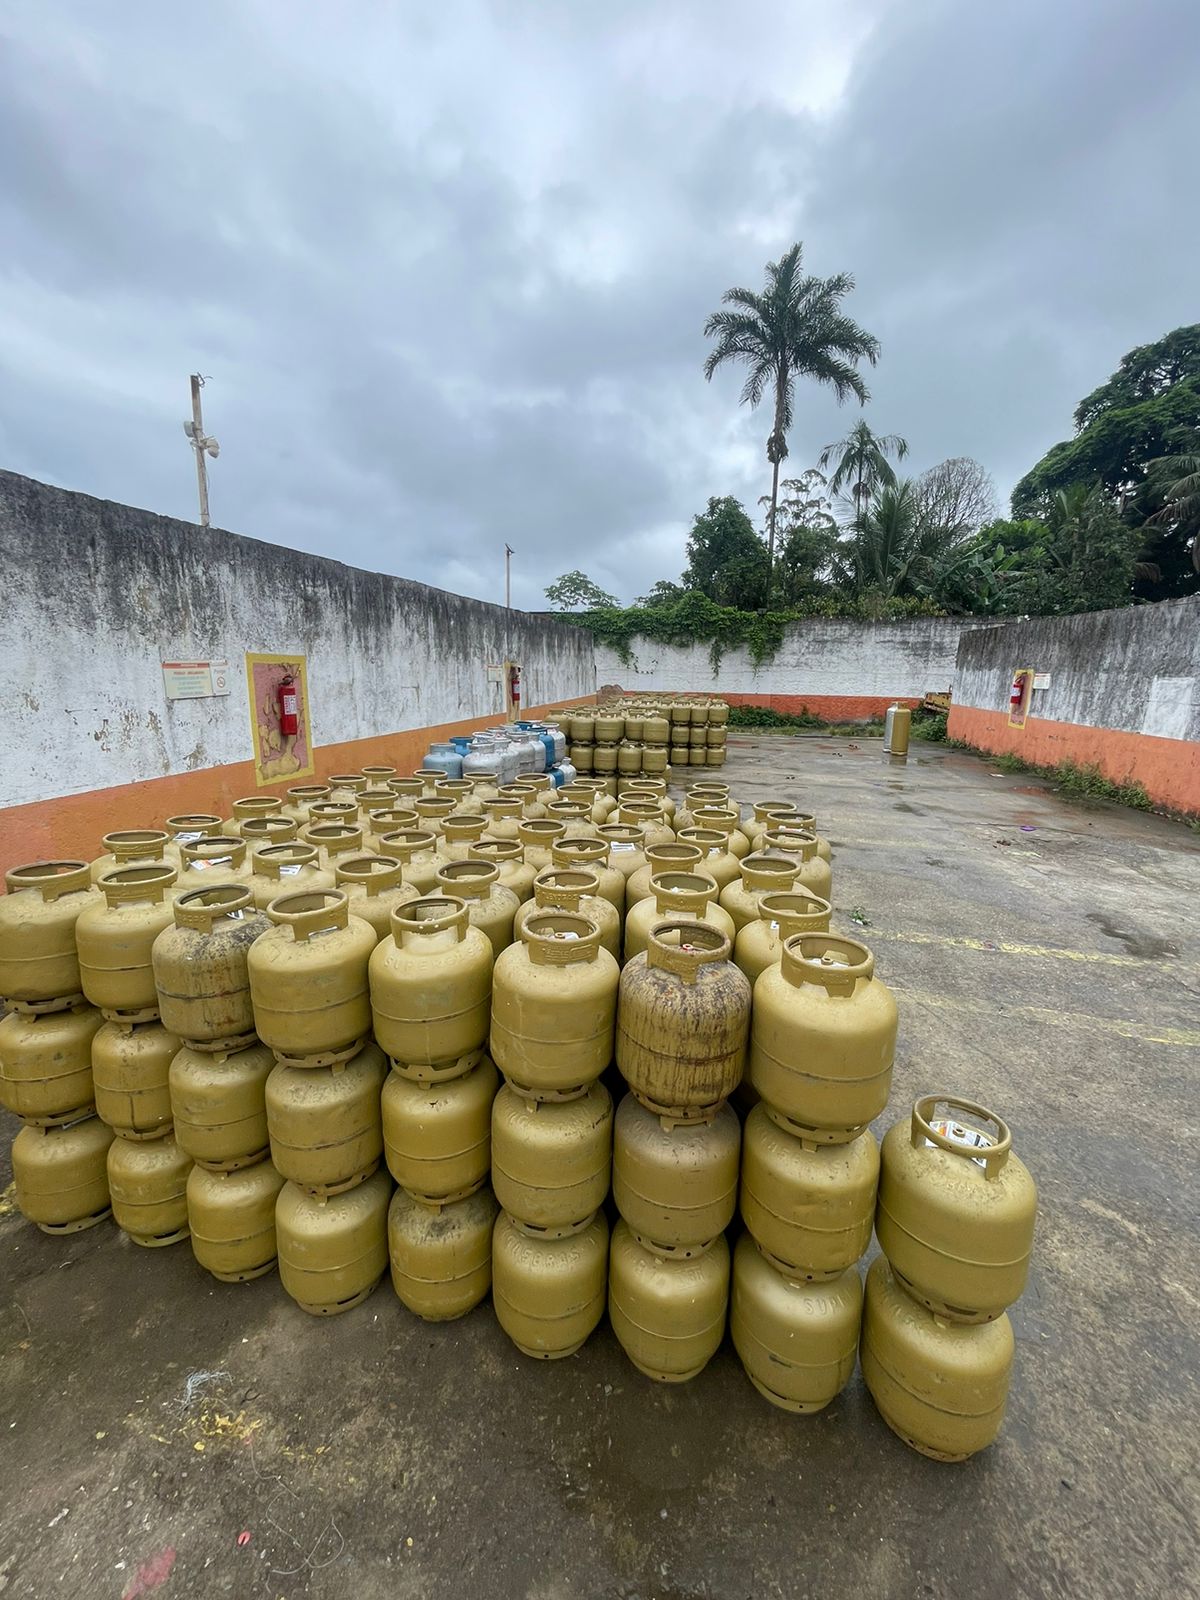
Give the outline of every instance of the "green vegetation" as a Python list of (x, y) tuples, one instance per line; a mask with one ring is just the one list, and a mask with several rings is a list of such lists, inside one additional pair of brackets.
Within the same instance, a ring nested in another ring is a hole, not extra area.
[(1143, 785), (1137, 782), (1117, 782), (1108, 778), (1096, 764), (1081, 764), (1068, 760), (1056, 765), (1045, 765), (1029, 762), (1011, 752), (992, 755), (960, 743), (959, 748), (970, 749), (988, 759), (993, 766), (1006, 773), (1028, 773), (1048, 780), (1056, 792), (1066, 798), (1082, 802), (1097, 801), (1110, 801), (1141, 810), (1153, 810), (1153, 804)]
[(562, 575), (557, 581), (546, 588), (544, 593), (554, 606), (565, 611), (581, 608), (592, 609), (618, 606), (617, 598), (599, 587), (582, 572), (576, 569)]
[(922, 712), (916, 709), (913, 714), (909, 736), (932, 742), (947, 743), (947, 734), (948, 712)]
[(729, 726), (762, 732), (796, 733), (801, 732), (817, 732), (834, 737), (877, 736), (882, 734), (884, 726), (882, 719), (874, 719), (862, 722), (830, 722), (803, 708), (798, 714), (778, 712), (767, 707), (742, 705), (730, 707)]

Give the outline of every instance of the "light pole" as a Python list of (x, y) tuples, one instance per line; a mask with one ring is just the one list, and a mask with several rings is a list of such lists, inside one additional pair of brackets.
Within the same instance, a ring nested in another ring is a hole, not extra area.
[(184, 422), (183, 427), (195, 453), (199, 497), (200, 525), (207, 528), (210, 524), (206, 463), (206, 455), (216, 459), (219, 454), (219, 445), (217, 439), (205, 436), (203, 428), (200, 391), (206, 380), (201, 374), (193, 373), (191, 377), (192, 420)]

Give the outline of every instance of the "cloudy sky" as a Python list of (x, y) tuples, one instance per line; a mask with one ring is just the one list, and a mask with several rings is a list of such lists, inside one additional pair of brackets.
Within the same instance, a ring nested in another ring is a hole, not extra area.
[[(195, 475), (182, 429), (191, 370), (209, 374), (204, 419), (223, 447), (211, 477), (214, 522), (237, 531), (490, 599), (501, 594), (503, 543), (514, 545), (514, 603), (538, 607), (545, 582), (577, 565), (627, 600), (681, 569), (688, 524), (710, 495), (733, 493), (751, 508), (767, 486), (766, 417), (739, 410), (737, 373), (704, 384), (702, 323), (731, 283), (760, 284), (764, 263), (801, 237), (809, 271), (856, 274), (849, 311), (883, 343), (867, 415), (875, 429), (905, 434), (917, 469), (957, 453), (981, 459), (1003, 491), (1069, 427), (1072, 407), (1133, 346), (1200, 317), (1200, 210), (1195, 203), (1200, 14), (1196, 0), (654, 0), (211, 0), (189, 11), (154, 0), (6, 0), (0, 21), (0, 465), (79, 490), (191, 518)], [(800, 392), (789, 466), (804, 468), (855, 416), (812, 388)]]

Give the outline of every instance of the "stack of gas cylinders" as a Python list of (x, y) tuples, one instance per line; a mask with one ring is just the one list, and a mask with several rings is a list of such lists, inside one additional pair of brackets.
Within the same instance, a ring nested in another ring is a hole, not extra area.
[[(869, 1127), (888, 1106), (898, 1008), (864, 944), (831, 930), (831, 852), (812, 815), (782, 799), (738, 805), (723, 782), (697, 782), (677, 804), (663, 778), (546, 780), (374, 769), (235, 803), (233, 817), (174, 817), (162, 829), (110, 834), (96, 863), (47, 862), (13, 871), (0, 906), (0, 1100), (26, 1121), (12, 1148), (18, 1205), (47, 1232), (85, 1228), (109, 1213), (142, 1246), (190, 1240), (198, 1263), (225, 1282), (257, 1278), (278, 1261), (282, 1288), (308, 1313), (333, 1315), (365, 1300), (386, 1273), (407, 1310), (432, 1322), (459, 1318), (490, 1295), (499, 1324), (520, 1352), (546, 1360), (573, 1355), (606, 1315), (636, 1369), (664, 1383), (693, 1380), (721, 1347), (726, 1330), (752, 1384), (775, 1407), (818, 1412), (845, 1388), (858, 1361), (881, 1416), (916, 1450), (961, 1461), (997, 1436), (1014, 1354), (1007, 1310), (1025, 1285), (1037, 1204), (1033, 1183), (995, 1113), (949, 1094), (927, 1095), (878, 1145)], [(874, 1231), (884, 1254), (859, 1276)]]

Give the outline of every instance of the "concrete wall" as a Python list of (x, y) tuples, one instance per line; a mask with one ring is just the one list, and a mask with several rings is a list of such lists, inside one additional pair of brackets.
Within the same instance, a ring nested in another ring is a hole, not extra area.
[[(1113, 781), (1140, 781), (1157, 803), (1188, 813), (1200, 813), (1200, 597), (1059, 618), (1044, 618), (970, 630), (960, 641), (949, 734), (992, 752), (1012, 752), (1039, 764), (1054, 765), (1066, 760), (1098, 765)], [(1048, 676), (1047, 686), (1033, 691), (1030, 712), (1022, 729), (1009, 726), (1009, 694), (1014, 673), (1023, 668)]]
[[(0, 472), (0, 558), (5, 579), (0, 618), (0, 694), (5, 728), (0, 754), (0, 830), (5, 864), (42, 855), (95, 854), (105, 827), (149, 825), (178, 810), (226, 811), (231, 799), (256, 789), (244, 655), (251, 652), (305, 654), (318, 775), (384, 759), (406, 771), (417, 764), (431, 736), (492, 722), (502, 716), (501, 687), (487, 682), (485, 666), (510, 656), (524, 665), (523, 699), (530, 709), (591, 696), (596, 689), (591, 638), (577, 629), (214, 529), (209, 530)], [(167, 701), (162, 661), (227, 659), (231, 691), (225, 698)]]
[(896, 700), (915, 704), (925, 693), (951, 688), (959, 640), (966, 623), (961, 619), (930, 618), (899, 622), (863, 623), (845, 620), (809, 619), (788, 625), (780, 651), (756, 670), (745, 648), (725, 652), (714, 676), (707, 640), (684, 646), (665, 646), (644, 638), (633, 640), (634, 668), (625, 667), (608, 646), (596, 645), (596, 684), (618, 684), (627, 691), (654, 690), (721, 693), (734, 704), (758, 704), (793, 713), (805, 708), (824, 717), (852, 719), (878, 715)]

